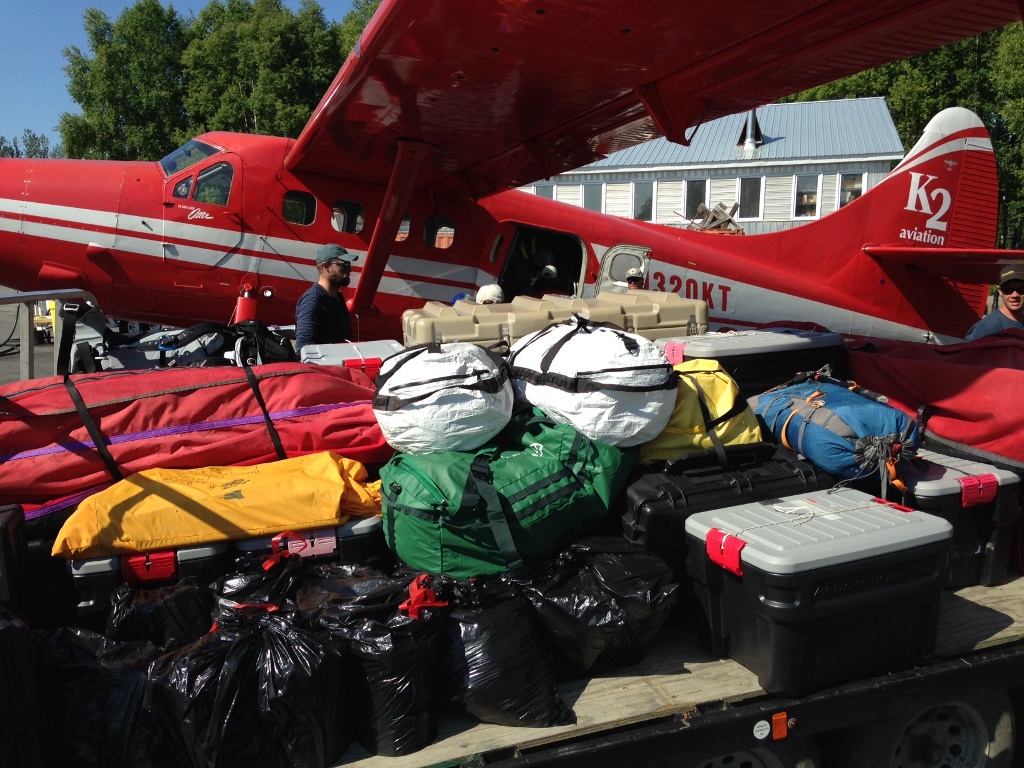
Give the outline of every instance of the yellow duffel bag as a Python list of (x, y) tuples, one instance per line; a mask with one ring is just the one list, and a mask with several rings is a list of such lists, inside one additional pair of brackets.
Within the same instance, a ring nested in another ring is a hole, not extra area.
[(724, 454), (719, 450), (725, 445), (760, 442), (762, 438), (757, 418), (745, 400), (741, 398), (738, 385), (717, 360), (695, 359), (674, 365), (679, 375), (676, 403), (668, 425), (659, 435), (641, 446), (639, 462), (644, 464), (675, 459), (687, 453), (717, 449), (724, 462)]
[(381, 514), (380, 482), (364, 483), (369, 474), (361, 463), (327, 451), (251, 466), (212, 467), (181, 470), (149, 469), (134, 474), (83, 500), (61, 529), (52, 548), (52, 555), (68, 558), (106, 557), (278, 534), (287, 530), (300, 530), (341, 525), (351, 516), (369, 517)]

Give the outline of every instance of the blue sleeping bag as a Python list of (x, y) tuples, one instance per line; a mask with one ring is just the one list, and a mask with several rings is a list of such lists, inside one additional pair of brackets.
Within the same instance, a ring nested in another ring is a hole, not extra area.
[(833, 384), (809, 381), (767, 391), (748, 400), (753, 411), (780, 443), (798, 452), (823, 470), (843, 478), (868, 477), (878, 470), (892, 478), (914, 455), (918, 446), (917, 422), (900, 410)]

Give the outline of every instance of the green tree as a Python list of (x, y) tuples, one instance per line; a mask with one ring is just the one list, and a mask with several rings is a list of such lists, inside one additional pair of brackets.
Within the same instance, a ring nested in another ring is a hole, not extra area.
[(353, 0), (351, 8), (342, 21), (339, 32), (342, 50), (346, 56), (352, 51), (368, 23), (379, 6), (381, 0)]
[(0, 136), (0, 157), (15, 158), (52, 158), (63, 157), (63, 150), (59, 144), (51, 149), (49, 139), (44, 135), (38, 134), (26, 128), (22, 134), (20, 144), (17, 136), (9, 142), (6, 137)]
[(208, 130), (225, 130), (296, 137), (340, 67), (343, 57), (335, 25), (326, 23), (321, 6), (312, 0), (304, 0), (298, 13), (293, 13), (278, 0), (226, 0), (214, 0), (201, 11), (192, 28), (192, 40), (182, 57), (184, 74), (188, 84), (184, 102), (189, 118), (186, 132), (179, 135), (179, 143), (192, 135)]
[(1024, 27), (1020, 22), (1004, 29), (992, 61), (991, 78), (998, 95), (1000, 106), (999, 116), (1002, 120), (1001, 133), (996, 143), (1000, 156), (1001, 199), (1002, 206), (1001, 217), (1002, 235), (1004, 247), (1020, 249), (1024, 246), (1024, 72), (1020, 66), (1024, 58)]
[(75, 46), (64, 50), (69, 95), (82, 109), (82, 115), (63, 114), (58, 125), (68, 156), (101, 159), (157, 159), (167, 152), (186, 123), (180, 53), (188, 44), (188, 29), (183, 19), (172, 7), (164, 8), (158, 0), (138, 0), (112, 23), (102, 11), (90, 7), (85, 13), (85, 29), (93, 55), (91, 59)]

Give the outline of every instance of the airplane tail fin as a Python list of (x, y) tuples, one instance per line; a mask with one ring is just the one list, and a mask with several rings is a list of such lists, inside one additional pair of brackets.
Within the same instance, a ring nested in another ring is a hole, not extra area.
[[(1000, 264), (1024, 259), (1024, 252), (995, 249), (998, 226), (998, 177), (991, 139), (982, 121), (970, 110), (956, 107), (943, 110), (928, 123), (920, 140), (884, 180), (848, 208), (864, 201), (864, 251), (882, 268), (914, 306), (926, 308), (921, 313), (932, 328), (959, 336), (986, 308), (990, 286), (997, 278)], [(936, 301), (937, 296), (952, 298), (951, 290), (958, 294), (960, 301)]]
[(999, 264), (1019, 259), (1019, 252), (995, 249), (998, 221), (998, 183), (996, 163), (990, 138), (982, 121), (970, 110), (954, 107), (942, 111), (928, 123), (921, 138), (889, 175), (866, 196), (872, 198), (871, 225), (865, 229), (865, 251), (880, 262), (892, 262), (910, 266), (966, 284), (987, 285), (995, 280)]

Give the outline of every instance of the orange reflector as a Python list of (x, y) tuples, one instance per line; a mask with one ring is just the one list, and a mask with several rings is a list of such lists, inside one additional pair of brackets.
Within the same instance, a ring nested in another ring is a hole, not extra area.
[(780, 740), (788, 737), (788, 717), (786, 712), (772, 714), (772, 740)]

